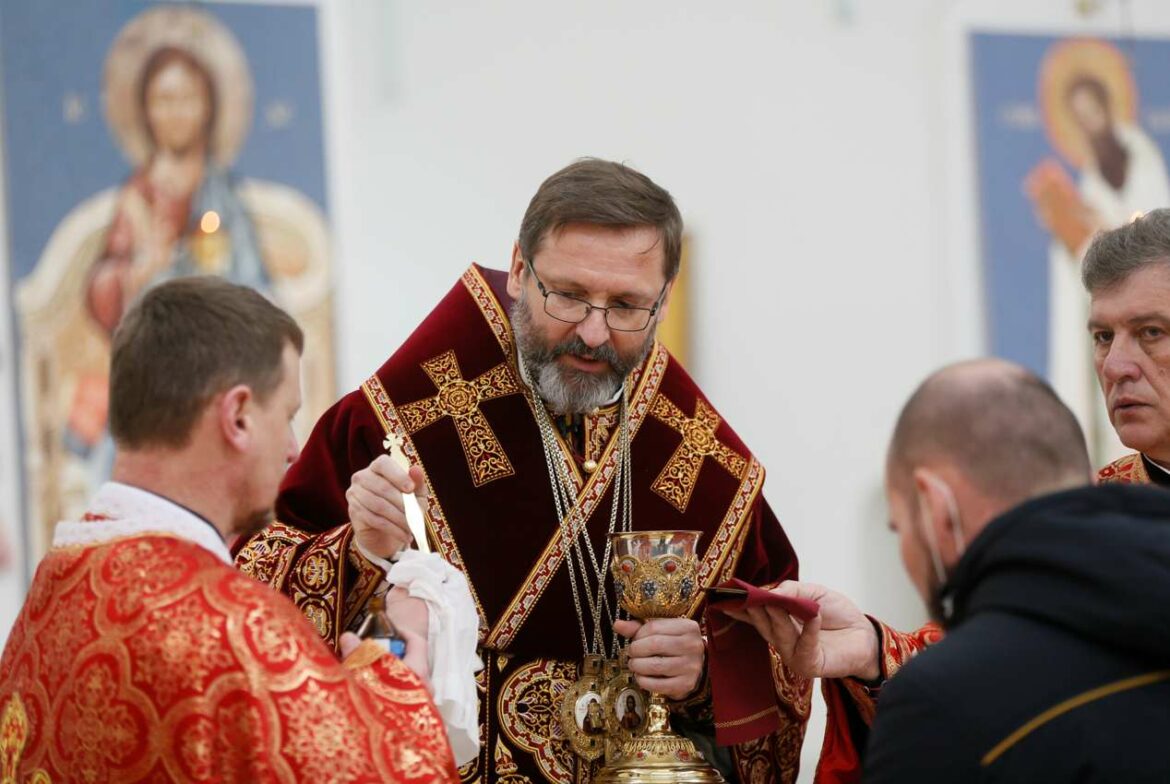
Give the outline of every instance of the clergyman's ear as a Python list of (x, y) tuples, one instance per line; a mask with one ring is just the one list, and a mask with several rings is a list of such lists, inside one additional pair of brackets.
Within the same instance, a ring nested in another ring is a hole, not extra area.
[(226, 443), (238, 451), (246, 451), (250, 446), (254, 433), (253, 408), (252, 403), (254, 399), (251, 388), (246, 385), (240, 384), (229, 389), (221, 395), (217, 403), (217, 409), (219, 429)]
[(509, 271), (507, 286), (507, 292), (514, 299), (519, 299), (523, 288), (523, 281), (522, 277), (525, 270), (525, 264), (518, 240), (516, 241), (513, 248), (511, 265)]

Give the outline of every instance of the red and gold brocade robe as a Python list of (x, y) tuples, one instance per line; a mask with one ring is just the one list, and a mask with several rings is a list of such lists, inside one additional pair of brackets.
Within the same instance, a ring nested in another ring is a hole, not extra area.
[(1156, 465), (1150, 465), (1149, 460), (1140, 453), (1135, 453), (1118, 459), (1099, 470), (1097, 477), (1099, 483), (1152, 484), (1163, 486), (1170, 486), (1170, 474)]
[(457, 778), (441, 720), (423, 684), (405, 665), (366, 642), (342, 664), (289, 601), (233, 568), (227, 548), (211, 525), (161, 497), (111, 482), (101, 488), (83, 522), (59, 524), (53, 549), (43, 558), (0, 661), (0, 782), (181, 782), (455, 782)]
[[(817, 784), (844, 784), (861, 781), (861, 757), (876, 710), (876, 694), (854, 679), (825, 680), (822, 685), (828, 712), (826, 735), (816, 778)], [(903, 633), (875, 621), (880, 631), (882, 650), (881, 661), (882, 681), (887, 680), (917, 652), (942, 638), (943, 630), (937, 624), (929, 623), (915, 632)], [(1119, 459), (1101, 469), (1097, 474), (1098, 483), (1170, 484), (1170, 475), (1164, 477), (1151, 471), (1140, 452)]]
[[(425, 470), (431, 499), (427, 523), (430, 546), (467, 575), (481, 620), (481, 753), (460, 771), (465, 782), (587, 781), (591, 773), (565, 742), (558, 716), (562, 694), (574, 683), (583, 651), (536, 413), (540, 404), (518, 375), (504, 274), (472, 266), (400, 349), (360, 389), (349, 394), (323, 416), (285, 480), (277, 505), (278, 522), (243, 546), (236, 556), (240, 567), (286, 591), (331, 643), (357, 616), (381, 575), (352, 547), (345, 495), (352, 475), (382, 453), (388, 434), (403, 439), (406, 456)], [(706, 586), (736, 576), (758, 585), (797, 577), (797, 559), (783, 531), (761, 494), (765, 470), (667, 351), (657, 343), (629, 380), (634, 529), (700, 529), (701, 580)], [(810, 684), (789, 674), (777, 660), (773, 669), (778, 731), (733, 750), (743, 781), (794, 781), (809, 708)], [(573, 475), (596, 553), (604, 549), (618, 455), (618, 406), (585, 416), (583, 455), (560, 442)], [(678, 710), (710, 720), (710, 700), (707, 690)], [(697, 595), (689, 615), (698, 619), (702, 597)]]

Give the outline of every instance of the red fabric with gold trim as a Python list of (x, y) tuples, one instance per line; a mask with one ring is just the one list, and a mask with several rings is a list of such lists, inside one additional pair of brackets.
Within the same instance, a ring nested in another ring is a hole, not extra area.
[[(862, 768), (861, 760), (876, 711), (876, 695), (854, 679), (824, 679), (822, 683), (822, 691), (827, 708), (826, 730), (820, 758), (814, 780), (818, 784), (850, 784), (861, 781)], [(882, 680), (888, 680), (918, 652), (942, 639), (944, 631), (937, 623), (930, 622), (913, 632), (900, 632), (875, 619), (870, 618), (880, 628), (881, 646), (880, 662)]]
[(451, 782), (456, 774), (440, 717), (419, 680), (399, 661), (385, 655), (351, 676), (291, 604), (264, 585), (235, 571), (198, 545), (170, 536), (137, 536), (83, 548), (54, 549), (43, 559), (0, 661), (0, 778), (6, 781), (284, 781)]
[[(533, 400), (516, 369), (504, 274), (472, 266), (399, 350), (358, 390), (349, 394), (322, 417), (283, 484), (276, 511), (281, 522), (319, 533), (346, 522), (345, 492), (351, 476), (383, 452), (387, 433), (403, 438), (406, 456), (424, 468), (432, 498), (427, 529), (433, 548), (467, 574), (479, 610), (486, 661), (501, 653), (509, 671), (524, 671), (529, 694), (541, 683), (541, 701), (555, 700), (563, 676), (530, 675), (524, 664), (539, 661), (575, 663), (583, 653), (564, 557)], [(708, 586), (735, 576), (757, 585), (797, 577), (796, 556), (761, 493), (764, 469), (668, 352), (658, 344), (630, 380), (633, 481), (633, 521), (636, 529), (690, 529), (702, 531), (700, 583)], [(501, 736), (496, 691), (512, 682), (489, 669), (483, 680), (492, 682), (484, 699), (485, 747), (476, 772), (463, 771), (465, 780), (490, 773), (502, 753), (522, 775), (559, 780), (546, 744), (562, 742), (552, 724)], [(610, 515), (618, 429), (611, 426), (609, 443), (588, 475), (569, 457), (595, 551), (603, 552)], [(803, 725), (804, 718), (781, 705), (786, 718)], [(690, 615), (697, 617), (703, 596), (697, 591)], [(495, 747), (499, 739), (513, 744), (507, 753)]]
[(1135, 453), (1123, 457), (1101, 468), (1098, 473), (1098, 483), (1151, 484), (1151, 479), (1140, 453)]
[[(437, 549), (467, 572), (491, 634), (488, 643), (515, 654), (575, 659), (582, 654), (567, 576), (560, 568), (550, 577), (539, 568), (561, 554), (548, 473), (531, 399), (523, 393), (511, 352), (511, 334), (506, 315), (510, 302), (502, 297), (504, 274), (473, 268), (360, 392), (350, 394), (322, 419), (284, 483), (276, 511), (282, 522), (318, 532), (346, 521), (344, 493), (351, 475), (384, 451), (385, 425), (400, 427), (408, 439), (406, 454), (422, 465), (443, 518), (428, 522)], [(704, 531), (701, 544), (709, 558), (703, 575), (709, 585), (726, 571), (728, 555), (746, 531), (764, 472), (726, 422), (722, 422), (683, 369), (657, 345), (633, 382), (632, 405), (635, 525), (640, 529), (673, 528)], [(461, 385), (497, 372), (508, 391), (464, 408), (446, 400), (447, 408), (416, 419), (426, 424), (411, 432), (404, 411), (462, 390)], [(795, 574), (796, 559), (778, 524), (761, 533), (768, 541), (750, 541), (757, 578), (788, 578)], [(603, 460), (583, 493), (593, 498), (589, 529), (596, 549), (604, 548), (613, 492), (605, 481), (613, 469)], [(485, 443), (506, 458), (512, 472), (501, 471), (479, 484), (469, 456)], [(684, 507), (678, 492), (671, 498), (653, 488), (678, 450), (683, 450), (675, 473), (684, 489), (692, 465), (695, 478)], [(682, 428), (691, 428), (693, 442), (713, 436), (721, 454), (695, 461), (696, 448), (688, 454)], [(446, 390), (437, 385), (426, 364), (451, 355), (458, 365)], [(486, 427), (463, 439), (454, 413), (469, 412)], [(726, 468), (725, 462), (740, 470), (739, 477)], [(756, 558), (773, 560), (772, 570)]]

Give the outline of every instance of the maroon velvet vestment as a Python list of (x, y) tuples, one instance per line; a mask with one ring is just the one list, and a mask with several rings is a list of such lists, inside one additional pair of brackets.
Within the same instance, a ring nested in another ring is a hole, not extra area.
[[(472, 266), (398, 351), (357, 390), (344, 397), (322, 417), (282, 486), (274, 525), (238, 549), (240, 567), (286, 592), (331, 643), (358, 617), (381, 575), (351, 544), (345, 493), (352, 476), (384, 451), (387, 436), (403, 439), (405, 455), (424, 470), (431, 499), (427, 522), (430, 546), (467, 575), (481, 619), (481, 756), (461, 770), (464, 781), (588, 781), (592, 768), (576, 757), (563, 736), (559, 720), (560, 698), (575, 681), (583, 650), (537, 417), (541, 405), (518, 375), (504, 274)], [(628, 381), (634, 530), (685, 529), (701, 531), (700, 583), (711, 585), (735, 576), (759, 586), (797, 577), (797, 557), (761, 493), (765, 470), (668, 352), (658, 343)], [(560, 443), (595, 552), (604, 551), (619, 455), (619, 405), (585, 415), (582, 451)], [(733, 749), (743, 781), (794, 781), (809, 707), (810, 685), (773, 660), (773, 683), (760, 685), (776, 692), (774, 731)], [(694, 721), (714, 721), (707, 684), (691, 699), (674, 707)], [(699, 620), (702, 595), (698, 591), (689, 616)]]

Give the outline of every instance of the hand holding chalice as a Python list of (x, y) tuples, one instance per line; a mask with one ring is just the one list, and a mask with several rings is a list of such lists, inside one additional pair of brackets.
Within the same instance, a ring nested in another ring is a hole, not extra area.
[[(643, 620), (680, 617), (688, 613), (698, 591), (698, 567), (696, 547), (700, 531), (641, 531), (613, 535), (611, 566), (618, 602), (631, 616)], [(662, 694), (652, 693), (648, 711), (646, 732), (626, 742), (617, 756), (597, 777), (599, 784), (611, 782), (686, 782), (697, 784), (724, 781), (720, 774), (708, 765), (693, 744), (670, 728), (668, 707)]]

